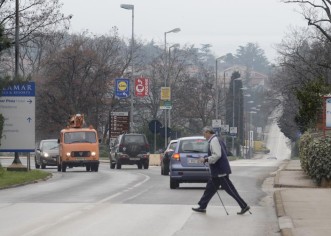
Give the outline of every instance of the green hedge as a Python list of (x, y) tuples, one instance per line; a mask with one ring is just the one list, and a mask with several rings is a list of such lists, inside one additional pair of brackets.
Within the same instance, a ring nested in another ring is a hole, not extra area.
[(309, 132), (305, 132), (305, 134), (300, 138), (299, 149), (299, 155), (302, 169), (304, 170), (306, 174), (312, 178), (316, 183), (320, 185), (323, 179), (327, 180), (327, 181), (331, 180), (331, 136), (323, 136)]

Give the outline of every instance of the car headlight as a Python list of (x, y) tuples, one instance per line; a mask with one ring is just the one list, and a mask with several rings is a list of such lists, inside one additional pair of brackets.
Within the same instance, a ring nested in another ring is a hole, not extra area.
[(50, 155), (46, 152), (44, 152), (43, 155), (44, 157), (48, 157)]
[(96, 152), (91, 152), (91, 156), (96, 156)]
[(69, 153), (68, 151), (66, 154), (67, 157), (70, 157), (71, 155), (70, 151)]

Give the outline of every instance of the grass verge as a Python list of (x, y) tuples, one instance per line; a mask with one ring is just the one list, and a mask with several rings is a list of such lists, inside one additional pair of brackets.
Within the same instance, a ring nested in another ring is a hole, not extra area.
[(12, 187), (10, 186), (20, 185), (28, 183), (32, 183), (38, 180), (44, 179), (52, 174), (50, 173), (38, 170), (33, 170), (25, 172), (19, 171), (6, 171), (6, 169), (0, 167), (0, 173), (0, 189), (5, 188)]

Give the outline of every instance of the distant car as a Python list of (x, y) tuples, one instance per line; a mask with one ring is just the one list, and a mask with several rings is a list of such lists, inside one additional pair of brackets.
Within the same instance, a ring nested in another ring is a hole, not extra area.
[(110, 147), (110, 152), (109, 156), (110, 162), (110, 168), (113, 169), (116, 167), (117, 169), (121, 169), (122, 165), (137, 165), (139, 170), (143, 168), (148, 170), (149, 166), (150, 147), (147, 139), (144, 134), (130, 133), (128, 134), (123, 134), (118, 136), (114, 142)]
[(178, 140), (171, 140), (167, 148), (163, 154), (161, 154), (161, 161), (160, 159), (161, 167), (161, 175), (169, 175), (169, 168), (170, 158), (174, 152), (175, 149), (177, 144)]
[(179, 138), (176, 146), (175, 150), (170, 159), (170, 188), (175, 189), (179, 187), (180, 183), (204, 183), (208, 181), (210, 175), (206, 165), (198, 162), (198, 159), (208, 155), (208, 141), (202, 136), (193, 136), (191, 137), (187, 137)]
[(59, 157), (59, 147), (58, 140), (56, 139), (47, 139), (45, 140), (41, 140), (37, 146), (35, 152), (35, 166), (38, 170), (40, 168), (45, 169), (47, 165), (48, 166), (57, 166), (57, 160)]

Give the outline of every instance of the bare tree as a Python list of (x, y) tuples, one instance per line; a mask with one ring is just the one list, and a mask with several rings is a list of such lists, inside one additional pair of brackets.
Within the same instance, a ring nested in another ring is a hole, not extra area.
[(313, 26), (317, 29), (327, 38), (330, 43), (331, 41), (331, 34), (330, 30), (331, 22), (331, 10), (330, 12), (331, 1), (329, 0), (315, 0), (311, 1), (303, 0), (283, 0), (284, 3), (287, 3), (298, 4), (301, 9), (301, 13), (304, 18), (308, 21), (308, 26)]
[[(83, 35), (77, 35), (67, 39), (66, 45), (56, 53), (50, 54), (43, 62), (43, 68), (36, 78), (38, 93), (37, 104), (39, 108), (37, 115), (37, 119), (40, 126), (38, 129), (46, 133), (51, 129), (58, 132), (59, 129), (64, 127), (67, 118), (70, 114), (79, 113), (85, 114), (87, 124), (91, 124), (104, 136), (108, 131), (108, 125), (109, 107), (111, 104), (113, 95), (114, 78), (119, 77), (121, 73), (123, 65), (117, 63), (120, 57), (121, 43), (117, 36), (109, 37), (104, 36), (95, 38), (90, 38)], [(55, 126), (46, 125), (51, 123)], [(52, 109), (49, 108), (51, 104)]]
[[(50, 31), (55, 31), (53, 30), (69, 26), (69, 21), (72, 16), (65, 16), (61, 11), (62, 5), (59, 0), (19, 0), (20, 32), (20, 43), (27, 42), (33, 38), (38, 36), (38, 34), (44, 34)], [(15, 33), (15, 1), (5, 0), (0, 1), (0, 24), (5, 25), (5, 35), (9, 38), (14, 39)]]

